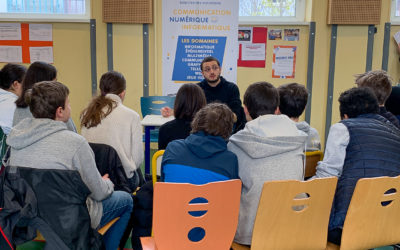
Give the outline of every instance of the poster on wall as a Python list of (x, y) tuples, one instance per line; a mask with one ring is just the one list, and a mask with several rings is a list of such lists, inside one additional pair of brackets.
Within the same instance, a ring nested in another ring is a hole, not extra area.
[(293, 78), (295, 77), (295, 73), (296, 53), (297, 47), (295, 46), (274, 46), (273, 54), (272, 77), (275, 78)]
[(35, 61), (43, 61), (49, 63), (53, 63), (53, 47), (52, 28), (52, 24), (37, 24), (15, 23), (2, 23), (0, 26), (0, 62), (27, 63), (31, 63)]
[(239, 4), (238, 0), (222, 1), (216, 1), (200, 0), (196, 1), (174, 0), (163, 0), (162, 9), (162, 73), (163, 95), (172, 95), (176, 93), (179, 88), (183, 83), (196, 82), (203, 80), (200, 68), (200, 64), (204, 57), (211, 56), (215, 57), (220, 61), (222, 69), (222, 75), (229, 81), (236, 82), (237, 73), (237, 60), (238, 50), (237, 46), (238, 14), (238, 8)]
[(267, 34), (267, 27), (239, 27), (238, 32), (239, 50), (238, 67), (260, 67), (264, 69), (265, 65)]

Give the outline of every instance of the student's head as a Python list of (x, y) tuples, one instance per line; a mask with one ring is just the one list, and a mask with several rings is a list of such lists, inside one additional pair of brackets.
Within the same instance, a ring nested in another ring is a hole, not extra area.
[(25, 75), (26, 71), (27, 70), (25, 66), (16, 64), (8, 63), (1, 69), (0, 74), (0, 88), (12, 92), (18, 96), (21, 96), (22, 90), (22, 81)]
[(28, 69), (22, 82), (22, 91), (21, 96), (17, 99), (16, 103), (17, 107), (19, 107), (23, 108), (28, 106), (26, 102), (25, 101), (25, 97), (24, 97), (27, 90), (31, 89), (35, 83), (43, 81), (55, 81), (57, 76), (57, 71), (56, 69), (53, 65), (43, 62), (38, 61), (31, 64)]
[(355, 118), (360, 115), (365, 114), (373, 113), (375, 114), (379, 112), (379, 108), (378, 101), (374, 93), (370, 88), (366, 87), (359, 87), (357, 88), (352, 88), (342, 93), (339, 98), (340, 108), (340, 114), (342, 119), (351, 118)]
[(34, 118), (46, 118), (66, 122), (70, 117), (70, 113), (71, 111), (68, 97), (69, 93), (69, 90), (66, 86), (59, 82), (53, 81), (45, 81), (34, 84), (32, 88), (25, 93), (26, 101), (29, 105), (30, 110)]
[(279, 94), (277, 89), (271, 84), (267, 82), (257, 82), (250, 85), (245, 92), (243, 101), (245, 114), (248, 121), (255, 119), (260, 116), (268, 114), (274, 114), (278, 113), (279, 109)]
[(379, 105), (384, 105), (391, 92), (392, 88), (392, 80), (391, 78), (386, 71), (382, 70), (375, 70), (373, 71), (369, 71), (362, 74), (356, 75), (356, 78), (355, 83), (356, 83), (358, 87), (368, 87), (372, 89), (378, 99)]
[(306, 106), (308, 98), (308, 92), (306, 88), (302, 85), (297, 83), (288, 83), (290, 84), (285, 84), (278, 87), (280, 99), (279, 109), (281, 113), (286, 115), (291, 118), (298, 118), (303, 112)]
[(102, 96), (105, 96), (107, 94), (112, 94), (119, 95), (123, 101), (125, 95), (126, 85), (126, 81), (123, 75), (120, 73), (116, 71), (111, 71), (104, 73), (101, 77), (99, 86), (101, 93)]
[(228, 139), (232, 131), (235, 117), (233, 112), (225, 104), (219, 103), (212, 103), (207, 105), (198, 111), (195, 116), (191, 124), (192, 129), (191, 133), (196, 133), (201, 131), (206, 134), (216, 136), (220, 136), (225, 139)]
[(200, 66), (203, 77), (205, 78), (207, 82), (212, 84), (217, 83), (220, 79), (221, 70), (220, 63), (215, 57), (210, 56), (204, 58)]
[(392, 91), (390, 95), (385, 104), (386, 109), (390, 112), (397, 116), (399, 116), (400, 114), (400, 86), (394, 86), (393, 88), (392, 86)]
[(108, 116), (113, 110), (117, 106), (117, 102), (105, 96), (108, 94), (113, 94), (118, 95), (123, 102), (125, 96), (126, 90), (126, 81), (124, 77), (121, 73), (114, 71), (110, 71), (105, 73), (101, 77), (99, 86), (100, 90), (100, 95), (92, 99), (87, 108), (83, 110), (80, 116), (81, 122), (81, 126), (88, 128), (95, 127), (102, 122), (100, 121)]
[(174, 108), (174, 114), (175, 118), (187, 120), (192, 120), (197, 111), (204, 107), (206, 104), (206, 99), (203, 90), (196, 84), (188, 83), (181, 86), (178, 91), (175, 99)]

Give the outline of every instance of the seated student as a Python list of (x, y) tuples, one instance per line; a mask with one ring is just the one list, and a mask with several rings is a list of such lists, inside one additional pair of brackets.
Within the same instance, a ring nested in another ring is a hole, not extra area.
[(22, 92), (22, 87), (21, 83), (26, 71), (26, 67), (22, 65), (8, 63), (2, 68), (0, 72), (0, 126), (4, 133), (4, 134), (8, 135), (12, 127), (13, 122), (13, 118), (16, 107), (15, 102)]
[(190, 123), (191, 123), (196, 112), (206, 105), (206, 99), (203, 90), (196, 84), (189, 83), (181, 86), (178, 91), (175, 100), (174, 107), (174, 111), (175, 119), (166, 123), (160, 127), (159, 131), (158, 144), (158, 149), (161, 150), (166, 148), (169, 142), (178, 139), (184, 139), (190, 135), (191, 128)]
[(107, 249), (116, 249), (129, 219), (133, 204), (130, 194), (120, 191), (113, 191), (113, 184), (106, 175), (101, 177), (96, 167), (93, 153), (85, 138), (67, 129), (66, 124), (70, 117), (70, 106), (68, 97), (69, 91), (66, 86), (58, 82), (41, 82), (35, 84), (31, 90), (27, 91), (27, 102), (34, 118), (27, 118), (18, 123), (10, 132), (7, 142), (11, 149), (9, 163), (12, 166), (47, 169), (75, 170), (79, 172), (83, 181), (91, 192), (87, 200), (92, 229), (101, 227), (117, 216), (121, 218), (107, 231), (103, 238)]
[(280, 101), (279, 108), (281, 114), (287, 115), (290, 119), (294, 121), (298, 129), (304, 132), (308, 135), (306, 147), (306, 151), (312, 151), (321, 150), (320, 139), (318, 132), (315, 128), (310, 127), (310, 125), (305, 121), (299, 122), (299, 117), (303, 112), (307, 104), (308, 96), (308, 91), (304, 86), (297, 83), (288, 83), (290, 84), (285, 84), (278, 87), (280, 97)]
[(386, 109), (394, 115), (396, 116), (400, 123), (400, 86), (393, 86), (392, 89), (391, 93), (387, 100), (385, 104)]
[(161, 179), (166, 182), (189, 183), (198, 185), (216, 181), (221, 181), (238, 178), (238, 165), (237, 158), (235, 154), (227, 150), (227, 140), (231, 134), (234, 122), (234, 113), (224, 104), (216, 103), (212, 103), (199, 110), (196, 114), (192, 122), (192, 128), (191, 135), (185, 139), (175, 140), (169, 143), (163, 156)]
[(279, 95), (278, 91), (272, 84), (265, 82), (258, 82), (250, 85), (247, 89), (244, 95), (244, 111), (246, 115), (247, 121), (245, 128), (229, 138), (228, 149), (237, 155), (239, 163), (239, 177), (242, 181), (242, 188), (239, 217), (238, 225), (234, 241), (240, 244), (251, 245), (252, 234), (254, 222), (263, 185), (265, 181), (276, 180), (285, 180), (290, 179), (303, 180), (304, 176), (303, 153), (307, 136), (304, 132), (298, 130), (295, 123), (285, 115), (278, 115), (279, 111)]
[(379, 106), (379, 114), (381, 115), (394, 124), (398, 128), (400, 129), (400, 123), (392, 113), (387, 111), (385, 107), (385, 103), (390, 94), (392, 90), (392, 82), (391, 78), (386, 71), (380, 70), (376, 70), (374, 71), (369, 71), (362, 74), (356, 75), (356, 79), (355, 82), (358, 87), (368, 87), (372, 89), (377, 98)]
[[(32, 88), (35, 83), (43, 81), (55, 81), (57, 76), (57, 72), (56, 68), (52, 65), (44, 62), (36, 61), (30, 65), (28, 69), (22, 82), (22, 92), (18, 99), (15, 102), (17, 107), (14, 113), (13, 122), (13, 126), (15, 125), (25, 118), (30, 118), (33, 116), (29, 110), (28, 105), (25, 101), (25, 94), (28, 90)], [(74, 123), (71, 118), (67, 122), (67, 128), (75, 133), (77, 131)]]
[(328, 233), (328, 240), (333, 243), (340, 244), (342, 230), (348, 207), (350, 203), (353, 192), (358, 179), (363, 178), (383, 176), (396, 176), (400, 174), (400, 130), (396, 128), (393, 124), (379, 114), (379, 108), (378, 101), (372, 90), (368, 88), (359, 87), (350, 89), (342, 93), (339, 98), (341, 121), (331, 126), (326, 145), (324, 159), (318, 163), (316, 175), (311, 178), (321, 178), (335, 176), (339, 178), (333, 203), (330, 217)]
[(142, 128), (140, 121), (140, 116), (133, 110), (127, 107), (122, 104), (126, 93), (126, 81), (124, 77), (121, 73), (114, 71), (110, 71), (102, 75), (99, 86), (101, 94), (93, 99), (86, 109), (81, 112), (81, 133), (90, 143), (100, 143), (110, 145), (116, 150), (124, 168), (126, 176), (129, 178), (133, 191), (139, 184), (139, 180), (142, 179), (140, 170), (140, 166), (143, 161)]

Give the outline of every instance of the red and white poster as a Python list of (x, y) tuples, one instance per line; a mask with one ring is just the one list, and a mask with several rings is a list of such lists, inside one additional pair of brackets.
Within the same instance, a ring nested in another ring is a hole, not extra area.
[(272, 75), (273, 78), (293, 78), (295, 77), (295, 73), (296, 53), (297, 47), (295, 46), (274, 46), (273, 56)]
[(43, 61), (49, 63), (53, 63), (53, 47), (52, 28), (52, 24), (38, 24), (16, 23), (2, 23), (0, 26), (0, 62), (29, 63), (36, 61)]
[(239, 49), (238, 66), (241, 67), (257, 67), (264, 68), (265, 66), (267, 34), (267, 27), (239, 27), (238, 32)]

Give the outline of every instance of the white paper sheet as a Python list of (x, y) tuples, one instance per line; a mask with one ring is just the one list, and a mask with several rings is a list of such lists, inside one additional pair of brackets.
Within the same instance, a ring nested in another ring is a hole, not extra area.
[(19, 23), (0, 23), (0, 40), (21, 40), (21, 24)]
[(20, 46), (0, 46), (0, 62), (5, 62), (22, 63), (22, 47)]
[(243, 44), (242, 47), (242, 60), (244, 61), (261, 60), (265, 60), (265, 43), (261, 44)]
[(273, 64), (274, 74), (276, 76), (282, 77), (283, 78), (294, 75), (294, 56), (296, 48), (285, 48), (279, 47), (274, 49), (275, 59), (275, 63)]
[(29, 48), (30, 54), (30, 59), (31, 63), (35, 62), (36, 61), (41, 61), (49, 63), (53, 63), (54, 62), (53, 57), (53, 47), (31, 47)]
[(29, 40), (34, 41), (51, 41), (53, 40), (52, 35), (52, 24), (29, 24)]

